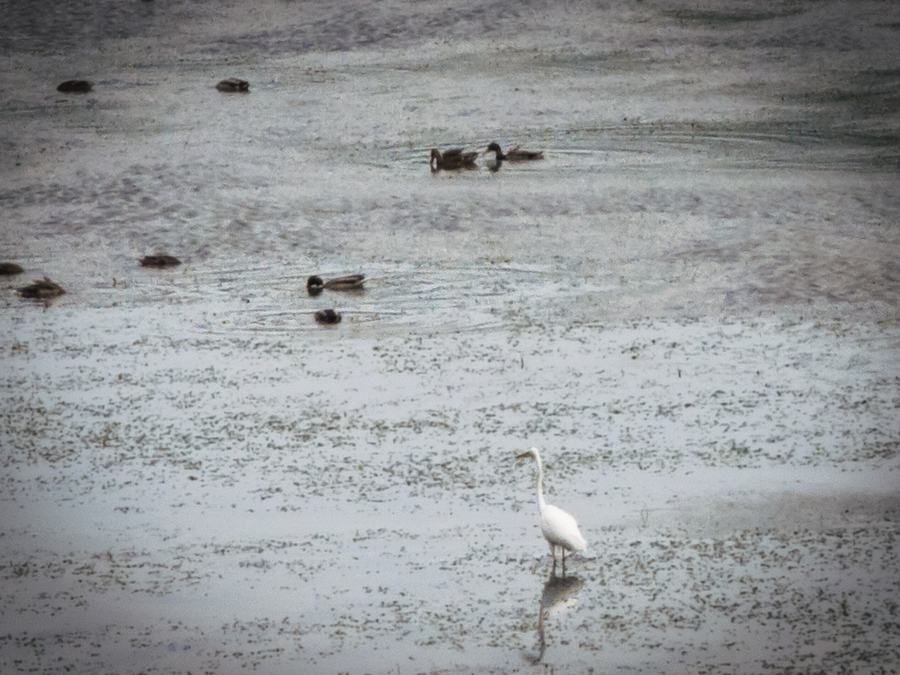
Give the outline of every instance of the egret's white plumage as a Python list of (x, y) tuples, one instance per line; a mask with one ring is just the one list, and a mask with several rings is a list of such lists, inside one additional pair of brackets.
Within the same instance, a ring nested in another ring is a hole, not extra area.
[(538, 449), (533, 447), (528, 451), (517, 456), (517, 460), (532, 457), (536, 461), (538, 470), (537, 489), (537, 496), (542, 533), (550, 545), (555, 564), (555, 546), (561, 547), (564, 563), (566, 550), (577, 552), (585, 550), (587, 545), (575, 519), (571, 514), (553, 505), (546, 503), (543, 493), (543, 472), (542, 463)]

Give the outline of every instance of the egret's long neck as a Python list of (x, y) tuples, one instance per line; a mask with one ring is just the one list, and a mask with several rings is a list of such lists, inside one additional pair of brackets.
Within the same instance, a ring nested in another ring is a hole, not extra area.
[(543, 475), (542, 462), (539, 455), (535, 455), (538, 470), (537, 487), (537, 496), (539, 509), (542, 513), (546, 505), (543, 492)]

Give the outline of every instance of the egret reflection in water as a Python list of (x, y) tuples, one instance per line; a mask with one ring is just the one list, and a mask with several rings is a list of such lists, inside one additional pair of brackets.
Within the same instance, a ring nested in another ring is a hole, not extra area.
[(583, 580), (574, 576), (557, 576), (553, 574), (544, 585), (539, 604), (539, 610), (537, 626), (539, 641), (539, 650), (537, 656), (529, 659), (534, 665), (542, 662), (546, 649), (545, 621), (550, 615), (562, 613), (568, 608), (575, 606), (577, 602), (576, 595), (584, 584)]

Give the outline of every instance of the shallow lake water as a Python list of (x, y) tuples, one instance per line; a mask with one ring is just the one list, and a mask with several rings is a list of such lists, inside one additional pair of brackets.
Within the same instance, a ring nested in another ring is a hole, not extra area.
[[(875, 672), (900, 660), (900, 314), (900, 6), (882, 2), (572, 3), (553, 9), (519, 2), (322, 3), (102, 2), (48, 7), (0, 0), (7, 26), (0, 38), (0, 259), (21, 263), (26, 274), (0, 278), (0, 514), (0, 669), (4, 672), (798, 672)], [(590, 547), (555, 578), (538, 523), (534, 467), (513, 458), (532, 445), (543, 449), (548, 500), (575, 513)], [(474, 171), (429, 171), (430, 147), (484, 149), (490, 141), (544, 150), (544, 161), (496, 164), (482, 154)], [(366, 273), (364, 292), (306, 294), (306, 277)], [(48, 303), (22, 300), (14, 289), (43, 274), (64, 285), (67, 294)], [(142, 269), (137, 259), (162, 249), (184, 260), (173, 270)], [(220, 94), (214, 83), (231, 75), (251, 81), (249, 94)], [(55, 85), (76, 76), (95, 82), (89, 95), (60, 94)], [(316, 325), (312, 313), (330, 306), (344, 314), (337, 326)]]

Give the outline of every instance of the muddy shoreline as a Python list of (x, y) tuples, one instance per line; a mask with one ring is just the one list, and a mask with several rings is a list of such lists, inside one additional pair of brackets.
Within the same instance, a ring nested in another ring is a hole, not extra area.
[[(129, 340), (124, 332), (89, 349), (45, 334), (48, 315), (63, 309), (33, 312), (35, 333), (17, 330), (18, 349), (4, 354), (9, 383), (4, 424), (18, 451), (5, 458), (7, 518), (4, 587), (13, 591), (18, 632), (5, 638), (9, 662), (53, 669), (45, 655), (60, 655), (78, 671), (128, 662), (135, 669), (288, 672), (300, 663), (315, 671), (529, 671), (538, 652), (534, 622), (550, 566), (532, 505), (533, 476), (511, 461), (523, 442), (548, 448), (548, 488), (556, 500), (578, 514), (593, 546), (568, 564), (580, 587), (546, 617), (544, 662), (563, 669), (620, 668), (756, 672), (783, 662), (834, 663), (849, 669), (894, 659), (896, 644), (874, 627), (892, 621), (898, 508), (895, 440), (885, 432), (895, 420), (895, 326), (850, 327), (841, 322), (651, 322), (613, 327), (538, 327), (389, 337), (372, 321), (284, 338), (204, 334)], [(853, 383), (837, 391), (829, 384), (853, 372)], [(134, 362), (144, 360), (143, 378), (133, 377)]]

